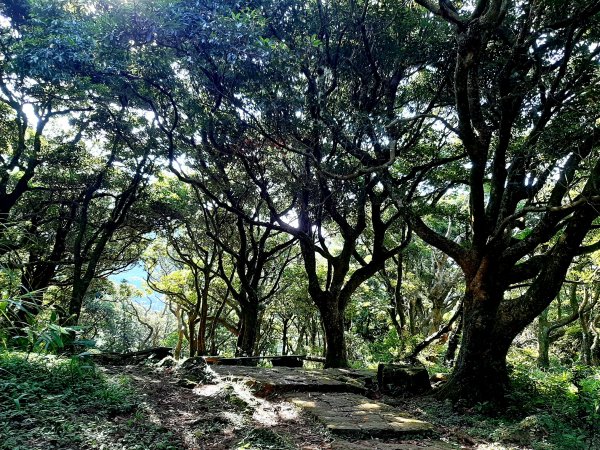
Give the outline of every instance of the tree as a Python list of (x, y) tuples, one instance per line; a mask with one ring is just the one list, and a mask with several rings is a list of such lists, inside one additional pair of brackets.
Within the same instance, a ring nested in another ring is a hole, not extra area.
[[(417, 55), (412, 50), (413, 41), (409, 38), (401, 52), (389, 51), (399, 35), (406, 36), (410, 25), (433, 37), (432, 27), (411, 10), (398, 6), (347, 3), (303, 9), (297, 2), (266, 2), (244, 11), (228, 4), (204, 12), (206, 19), (191, 20), (185, 3), (170, 7), (166, 23), (149, 14), (135, 41), (142, 58), (150, 58), (152, 66), (144, 75), (135, 77), (149, 107), (160, 117), (171, 168), (182, 181), (193, 184), (216, 205), (242, 217), (246, 222), (261, 226), (275, 226), (298, 239), (309, 280), (309, 291), (326, 325), (327, 367), (347, 366), (343, 323), (345, 309), (355, 289), (383, 267), (385, 261), (398, 253), (408, 240), (385, 238), (401, 218), (380, 178), (362, 164), (383, 168), (394, 162), (394, 156), (419, 139), (424, 121), (419, 119), (409, 126), (386, 126), (395, 118), (395, 112), (417, 102), (427, 113), (436, 102), (422, 105), (416, 95), (418, 88), (399, 93), (415, 71), (439, 62), (429, 39), (423, 52)], [(266, 202), (271, 220), (257, 220), (230, 194), (233, 174), (241, 173), (254, 184), (254, 192)], [(150, 31), (159, 53), (151, 55), (154, 48), (137, 44)], [(383, 34), (373, 32), (378, 22), (391, 15), (392, 21)], [(197, 166), (197, 172), (186, 171), (177, 158), (191, 158)], [(316, 261), (323, 257), (328, 267), (326, 278), (320, 279)], [(327, 236), (336, 235), (343, 248), (333, 250)], [(429, 90), (438, 82), (425, 77), (419, 88)], [(256, 83), (256, 70), (266, 70), (263, 83)], [(357, 250), (363, 241), (372, 247), (363, 255)], [(156, 60), (157, 54), (172, 58), (161, 64)], [(288, 23), (280, 19), (288, 15), (294, 19)], [(307, 43), (307, 30), (313, 34)], [(355, 261), (357, 270), (349, 270)]]
[(13, 242), (0, 246), (0, 252), (25, 250), (28, 254), (22, 275), (22, 292), (35, 291), (34, 306), (41, 305), (43, 291), (60, 277), (60, 284), (71, 286), (71, 295), (63, 319), (65, 323), (76, 324), (89, 286), (95, 278), (128, 265), (134, 258), (132, 250), (147, 230), (130, 221), (133, 204), (138, 201), (152, 167), (151, 147), (152, 127), (126, 104), (121, 95), (105, 88), (111, 77), (104, 76), (100, 66), (105, 63), (96, 60), (98, 50), (89, 33), (91, 9), (82, 4), (25, 2), (4, 5), (3, 12), (11, 20), (0, 29), (0, 43), (3, 53), (0, 69), (0, 96), (2, 124), (4, 132), (0, 176), (0, 239), (10, 238)]
[[(260, 313), (272, 299), (283, 287), (281, 283), (282, 275), (296, 255), (292, 245), (295, 240), (274, 231), (272, 226), (257, 226), (245, 222), (243, 217), (235, 216), (219, 220), (219, 215), (207, 213), (211, 220), (208, 234), (223, 251), (219, 260), (219, 271), (221, 278), (226, 284), (231, 295), (240, 306), (240, 322), (236, 355), (241, 356), (253, 356), (256, 351), (257, 338), (260, 332)], [(256, 206), (254, 218), (258, 219), (264, 212), (264, 202), (259, 201)], [(225, 268), (226, 264), (230, 267), (231, 274)]]
[[(572, 2), (566, 8), (563, 2), (530, 2), (476, 1), (472, 9), (447, 7), (450, 2), (439, 3), (417, 0), (429, 12), (452, 25), (455, 40), (454, 69), (450, 86), (454, 96), (453, 105), (443, 111), (443, 124), (454, 133), (467, 155), (466, 187), (469, 192), (470, 228), (466, 243), (458, 244), (433, 231), (414, 209), (409, 216), (414, 230), (423, 240), (448, 254), (463, 270), (465, 285), (462, 344), (453, 375), (437, 394), (441, 397), (471, 401), (501, 400), (509, 379), (505, 359), (514, 337), (549, 305), (558, 292), (573, 258), (579, 254), (596, 249), (598, 244), (585, 247), (587, 233), (597, 220), (600, 183), (598, 111), (598, 26), (600, 2)], [(512, 287), (527, 280), (531, 283), (521, 295), (512, 295)]]

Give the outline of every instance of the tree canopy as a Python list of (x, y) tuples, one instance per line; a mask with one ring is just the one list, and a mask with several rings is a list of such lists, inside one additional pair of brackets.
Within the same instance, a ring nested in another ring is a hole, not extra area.
[[(161, 294), (175, 324), (170, 336), (179, 356), (186, 344), (190, 356), (226, 351), (239, 356), (273, 352), (323, 352), (326, 367), (347, 367), (358, 355), (353, 340), (360, 339), (380, 361), (413, 357), (433, 341), (445, 340), (453, 375), (438, 391), (439, 397), (472, 402), (503, 399), (509, 380), (506, 358), (512, 344), (536, 322), (545, 365), (551, 335), (576, 320), (582, 329), (587, 364), (598, 363), (597, 264), (600, 199), (600, 1), (590, 1), (426, 0), (264, 0), (228, 1), (157, 0), (133, 1), (22, 0), (2, 3), (0, 24), (0, 281), (9, 338), (19, 337), (52, 307), (61, 326), (77, 326), (97, 304), (96, 292), (109, 292), (105, 278), (137, 263), (145, 265), (148, 287)], [(132, 302), (112, 311), (134, 315), (151, 336), (159, 336), (155, 315)], [(568, 317), (553, 310), (567, 280), (588, 285), (573, 294)]]

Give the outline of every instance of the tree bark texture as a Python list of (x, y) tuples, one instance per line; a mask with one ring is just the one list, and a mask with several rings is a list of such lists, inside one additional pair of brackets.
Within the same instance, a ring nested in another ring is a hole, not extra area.
[(236, 348), (236, 356), (254, 356), (255, 349), (259, 325), (259, 315), (258, 306), (250, 303), (241, 304), (241, 309), (240, 328)]
[(344, 328), (344, 310), (340, 311), (335, 302), (328, 302), (319, 307), (321, 314), (325, 338), (325, 344), (326, 348), (325, 357), (325, 368), (344, 368), (349, 367)]

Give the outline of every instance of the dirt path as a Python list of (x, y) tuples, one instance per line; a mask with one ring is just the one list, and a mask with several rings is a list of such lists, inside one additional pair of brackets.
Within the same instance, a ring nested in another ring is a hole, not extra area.
[(298, 448), (309, 450), (316, 449), (331, 449), (331, 439), (323, 429), (309, 419), (302, 416), (293, 404), (283, 401), (271, 401), (255, 397), (243, 383), (224, 381), (217, 384), (200, 386), (193, 389), (180, 386), (170, 370), (159, 371), (133, 366), (125, 367), (106, 367), (105, 371), (111, 375), (126, 375), (131, 378), (134, 387), (144, 398), (142, 409), (147, 419), (171, 432), (181, 449), (198, 449), (271, 448), (275, 449)]
[[(334, 437), (323, 425), (317, 422), (292, 403), (281, 398), (267, 399), (256, 397), (243, 382), (221, 379), (217, 384), (196, 386), (192, 389), (178, 384), (178, 379), (170, 368), (159, 370), (137, 366), (113, 367), (103, 368), (109, 376), (125, 375), (131, 379), (134, 387), (144, 399), (137, 413), (137, 420), (146, 420), (172, 434), (173, 449), (267, 449), (340, 450), (344, 449), (355, 450), (377, 449), (386, 450), (414, 450), (418, 449), (445, 450), (458, 447), (434, 438), (412, 439), (366, 439), (346, 440)], [(132, 417), (115, 417), (116, 421), (132, 421)]]

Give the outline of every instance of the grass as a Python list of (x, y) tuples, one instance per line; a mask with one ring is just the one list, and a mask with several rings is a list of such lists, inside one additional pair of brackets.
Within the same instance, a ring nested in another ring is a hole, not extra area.
[(0, 357), (0, 450), (66, 449), (93, 448), (142, 450), (148, 448), (163, 449), (178, 448), (170, 444), (170, 436), (161, 429), (145, 419), (140, 399), (129, 385), (128, 379), (124, 377), (112, 378), (105, 377), (92, 364), (75, 358), (71, 359), (51, 356), (10, 352), (1, 352)]

